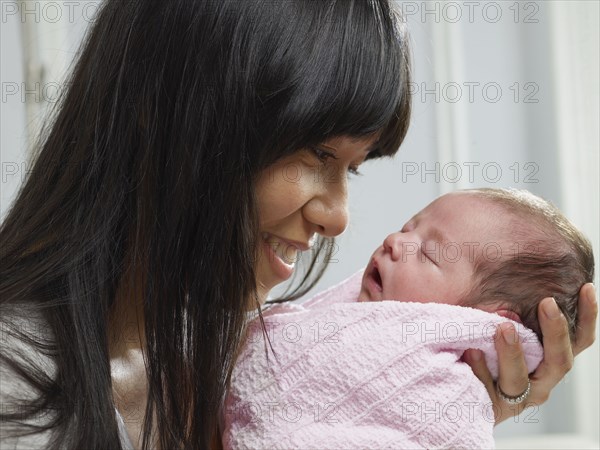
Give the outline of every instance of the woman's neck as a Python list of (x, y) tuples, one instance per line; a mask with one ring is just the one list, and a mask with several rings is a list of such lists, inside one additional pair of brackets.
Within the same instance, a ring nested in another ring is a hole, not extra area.
[(108, 341), (114, 405), (123, 417), (128, 434), (135, 448), (141, 448), (141, 435), (146, 406), (148, 389), (146, 368), (144, 360), (145, 334), (141, 274), (139, 270), (137, 276), (133, 278), (127, 274), (118, 288), (113, 307), (109, 314), (108, 325)]

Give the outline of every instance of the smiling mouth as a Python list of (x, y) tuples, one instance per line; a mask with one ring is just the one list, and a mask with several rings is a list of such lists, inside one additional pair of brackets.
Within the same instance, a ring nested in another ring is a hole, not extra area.
[(283, 241), (277, 237), (272, 235), (268, 233), (263, 233), (262, 237), (264, 241), (271, 249), (274, 255), (280, 259), (283, 263), (292, 268), (294, 267), (298, 257), (298, 251), (297, 247), (287, 243)]

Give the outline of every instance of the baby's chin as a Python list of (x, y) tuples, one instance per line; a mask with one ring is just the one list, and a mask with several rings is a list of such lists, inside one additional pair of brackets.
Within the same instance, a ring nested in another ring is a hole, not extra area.
[(367, 302), (372, 301), (372, 300), (368, 291), (366, 287), (365, 288), (364, 279), (361, 285), (361, 289), (357, 299), (357, 302)]

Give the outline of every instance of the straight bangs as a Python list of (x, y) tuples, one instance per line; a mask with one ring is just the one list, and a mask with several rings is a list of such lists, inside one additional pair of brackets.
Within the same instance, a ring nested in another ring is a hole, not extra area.
[[(270, 8), (269, 19), (282, 21), (280, 39), (272, 42), (272, 47), (264, 64), (257, 92), (260, 103), (262, 123), (258, 125), (261, 135), (272, 139), (265, 147), (265, 154), (283, 156), (310, 145), (315, 145), (331, 137), (343, 135), (359, 138), (382, 132), (368, 159), (394, 155), (402, 143), (408, 128), (411, 108), (409, 90), (410, 74), (408, 33), (399, 12), (390, 7), (389, 2), (376, 0), (315, 2), (309, 1), (282, 2), (277, 8)], [(274, 161), (267, 156), (264, 166)], [(314, 33), (306, 33), (306, 29), (319, 30)], [(294, 15), (294, 21), (287, 18), (290, 14)], [(260, 95), (267, 91), (271, 96)]]

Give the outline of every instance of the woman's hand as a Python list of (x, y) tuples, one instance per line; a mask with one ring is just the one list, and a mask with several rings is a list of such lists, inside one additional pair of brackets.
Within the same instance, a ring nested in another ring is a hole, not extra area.
[[(521, 404), (509, 404), (498, 397), (495, 384), (480, 351), (468, 350), (465, 355), (465, 360), (472, 368), (476, 376), (484, 383), (493, 402), (496, 424), (521, 413), (527, 406), (543, 404), (548, 398), (551, 391), (572, 367), (574, 357), (595, 342), (595, 332), (598, 308), (594, 286), (588, 282), (580, 291), (578, 306), (578, 321), (575, 343), (571, 346), (566, 320), (552, 298), (545, 298), (538, 307), (538, 317), (543, 335), (544, 359), (530, 377), (531, 391), (527, 399)], [(524, 356), (518, 339), (514, 339), (516, 332), (511, 324), (505, 323), (497, 328), (495, 344), (499, 359), (499, 383), (503, 392), (509, 396), (518, 396), (526, 390), (528, 377)]]

